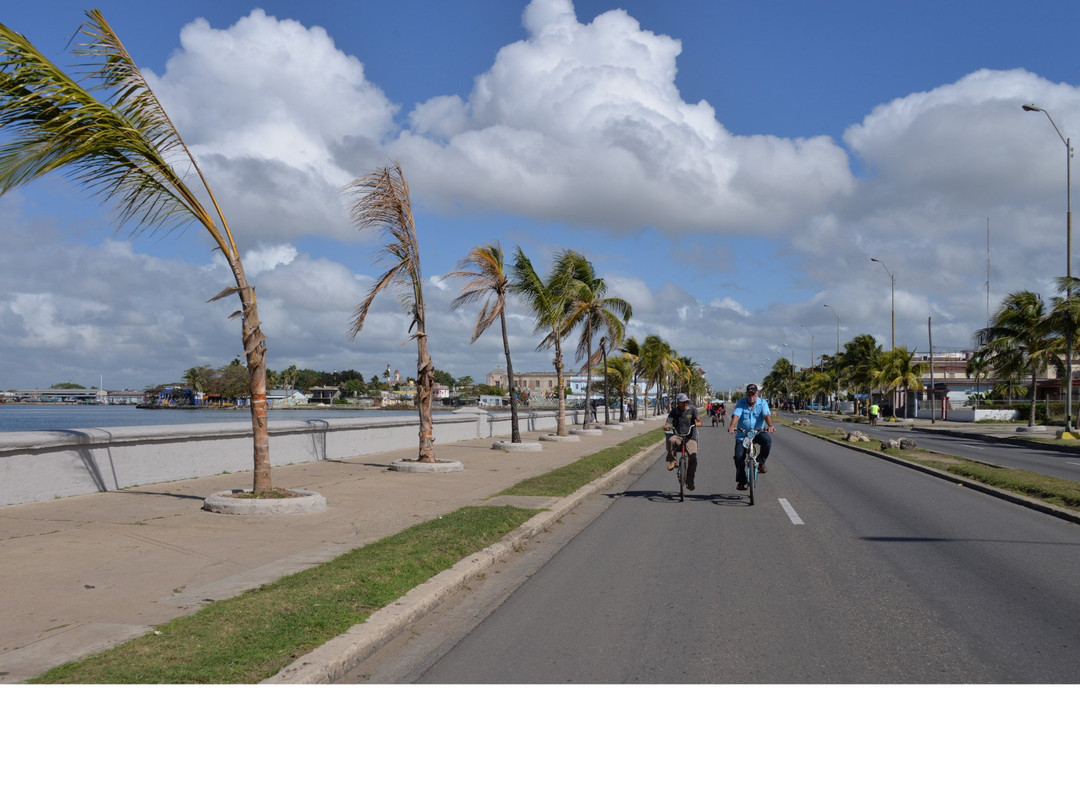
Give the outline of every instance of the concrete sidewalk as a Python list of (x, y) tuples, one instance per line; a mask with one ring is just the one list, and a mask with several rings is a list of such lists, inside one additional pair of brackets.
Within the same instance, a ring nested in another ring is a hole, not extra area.
[[(560, 467), (663, 424), (663, 417), (581, 437), (577, 442), (543, 442), (541, 452), (493, 451), (491, 437), (436, 447), (437, 458), (462, 461), (464, 472), (419, 474), (390, 472), (387, 465), (409, 454), (402, 451), (274, 468), (274, 486), (318, 491), (328, 502), (326, 511), (292, 516), (244, 516), (216, 514), (201, 510), (203, 500), (213, 492), (250, 486), (250, 474), (221, 475), (0, 508), (0, 683), (22, 682), (62, 663), (108, 648), (199, 608), (320, 563), (404, 529), (468, 505), (504, 503), (489, 498), (514, 483)], [(530, 501), (530, 507), (550, 507), (559, 500)], [(522, 433), (523, 442), (536, 442), (541, 433)]]

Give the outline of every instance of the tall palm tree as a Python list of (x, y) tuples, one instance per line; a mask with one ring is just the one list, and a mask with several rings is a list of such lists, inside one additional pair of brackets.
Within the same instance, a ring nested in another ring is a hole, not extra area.
[[(266, 403), (266, 343), (261, 327), (254, 288), (248, 283), (234, 237), (202, 170), (123, 44), (99, 10), (90, 10), (71, 51), (79, 63), (85, 86), (46, 58), (27, 39), (0, 23), (0, 130), (5, 134), (0, 147), (0, 195), (57, 170), (116, 206), (120, 226), (129, 226), (134, 234), (182, 227), (194, 221), (203, 227), (226, 260), (234, 281), (210, 301), (237, 294), (241, 309), (230, 316), (240, 318), (250, 392), (250, 404), (253, 433), (253, 490), (256, 495), (272, 490)], [(210, 203), (208, 208), (197, 197), (200, 189)]]
[(636, 419), (637, 405), (636, 399), (637, 393), (637, 383), (641, 370), (641, 357), (642, 349), (636, 338), (631, 337), (626, 339), (621, 349), (624, 356), (628, 358), (631, 363), (632, 370), (631, 385), (631, 394), (633, 398), (633, 410)]
[(568, 297), (566, 291), (572, 281), (569, 262), (560, 260), (562, 254), (558, 254), (546, 279), (541, 279), (519, 246), (515, 252), (511, 291), (522, 300), (536, 321), (536, 333), (545, 334), (537, 350), (554, 349), (554, 363), (558, 393), (558, 412), (556, 435), (567, 436), (566, 405), (562, 342), (568, 333), (567, 317)]
[[(569, 330), (581, 329), (576, 356), (579, 360), (584, 359), (586, 374), (586, 403), (591, 403), (592, 369), (599, 359), (599, 352), (593, 353), (593, 337), (606, 336), (609, 342), (616, 344), (622, 341), (625, 331), (625, 323), (632, 315), (632, 306), (624, 299), (606, 296), (607, 286), (603, 278), (596, 275), (592, 264), (579, 253), (568, 250), (563, 253), (563, 258), (570, 266), (574, 282), (568, 290), (570, 297), (567, 320)], [(586, 416), (587, 421), (590, 409), (587, 405)]]
[(840, 366), (852, 386), (856, 391), (865, 390), (868, 395), (872, 394), (873, 386), (873, 369), (878, 358), (883, 351), (871, 334), (862, 334), (845, 344), (841, 357)]
[[(874, 366), (872, 374), (872, 381), (875, 386), (887, 391), (919, 391), (925, 388), (921, 377), (928, 367), (928, 363), (912, 363), (914, 353), (901, 345), (894, 349), (881, 354)], [(907, 396), (903, 396), (906, 402)], [(895, 417), (895, 406), (893, 414)]]
[(623, 354), (608, 357), (605, 388), (614, 392), (619, 399), (619, 422), (625, 422), (625, 402), (631, 393), (634, 374), (633, 362), (629, 355)]
[(356, 307), (349, 334), (351, 340), (360, 332), (372, 304), (379, 293), (391, 285), (398, 288), (403, 306), (411, 318), (408, 329), (417, 345), (417, 403), (420, 423), (418, 461), (435, 463), (432, 409), (432, 396), (434, 384), (434, 367), (428, 350), (420, 257), (409, 189), (400, 164), (395, 161), (392, 166), (377, 169), (347, 185), (343, 190), (351, 197), (350, 214), (355, 225), (361, 230), (372, 228), (379, 230), (384, 240), (381, 257), (390, 267), (371, 287), (366, 298)]
[(977, 331), (974, 336), (978, 347), (983, 348), (993, 367), (1003, 369), (1001, 375), (1011, 374), (1015, 369), (1021, 368), (1031, 375), (1029, 425), (1034, 427), (1037, 398), (1037, 380), (1039, 373), (1045, 372), (1057, 346), (1054, 341), (1053, 322), (1049, 319), (1044, 299), (1036, 292), (1024, 290), (1013, 292), (1006, 296), (987, 327)]
[(655, 334), (647, 335), (642, 345), (642, 357), (641, 361), (644, 375), (655, 384), (655, 403), (654, 414), (659, 415), (661, 411), (661, 396), (665, 383), (672, 375), (677, 365), (676, 356), (668, 343)]
[[(1069, 358), (1074, 352), (1074, 342), (1080, 331), (1080, 278), (1069, 276), (1057, 278), (1057, 291), (1065, 296), (1055, 296), (1052, 300), (1052, 307), (1050, 318), (1052, 328), (1058, 335), (1057, 344), (1052, 354), (1052, 360), (1059, 372), (1059, 378), (1065, 379), (1069, 377), (1067, 369), (1070, 364)], [(1066, 428), (1071, 429), (1075, 426), (1080, 430), (1080, 409), (1074, 400), (1074, 424), (1066, 423)], [(1064, 362), (1059, 358), (1065, 356)]]
[(521, 443), (513, 370), (505, 314), (505, 304), (510, 281), (505, 271), (501, 244), (497, 243), (475, 248), (459, 263), (459, 267), (474, 267), (472, 270), (460, 269), (450, 273), (445, 277), (460, 277), (468, 280), (460, 295), (451, 303), (451, 309), (456, 310), (465, 303), (483, 299), (484, 303), (474, 327), (471, 342), (475, 342), (497, 318), (500, 322), (507, 372), (511, 411), (512, 443)]
[(976, 400), (981, 399), (981, 380), (986, 378), (989, 370), (989, 363), (985, 357), (977, 353), (971, 356), (967, 361), (965, 367), (965, 372), (970, 378), (974, 378), (976, 386)]

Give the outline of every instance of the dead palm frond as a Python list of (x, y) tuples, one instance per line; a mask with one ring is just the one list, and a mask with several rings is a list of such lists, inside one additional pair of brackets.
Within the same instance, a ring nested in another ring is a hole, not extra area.
[(411, 318), (408, 331), (417, 342), (417, 403), (420, 421), (419, 461), (435, 462), (434, 450), (433, 421), (431, 409), (434, 383), (434, 368), (427, 346), (423, 289), (418, 243), (408, 184), (399, 163), (394, 162), (392, 166), (378, 169), (352, 182), (342, 190), (352, 198), (349, 211), (354, 224), (361, 230), (373, 228), (379, 231), (382, 238), (380, 260), (390, 266), (373, 285), (365, 298), (355, 309), (349, 333), (351, 340), (361, 331), (371, 306), (379, 293), (391, 286), (396, 288), (400, 302)]

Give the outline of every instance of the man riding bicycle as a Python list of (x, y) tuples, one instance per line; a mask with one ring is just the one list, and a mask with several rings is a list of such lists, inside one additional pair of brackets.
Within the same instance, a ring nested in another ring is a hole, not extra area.
[(697, 427), (701, 425), (701, 417), (696, 407), (691, 405), (687, 394), (681, 393), (676, 396), (676, 404), (667, 417), (665, 429), (674, 431), (668, 438), (667, 457), (668, 470), (674, 470), (676, 463), (676, 455), (685, 439), (688, 456), (686, 487), (693, 492), (697, 463)]
[(735, 447), (734, 461), (736, 472), (737, 490), (747, 490), (747, 483), (744, 463), (746, 448), (742, 445), (746, 430), (762, 430), (754, 438), (754, 442), (759, 444), (760, 448), (758, 459), (760, 473), (766, 473), (767, 469), (765, 464), (771, 450), (771, 433), (775, 431), (772, 421), (770, 408), (766, 400), (758, 398), (758, 387), (754, 384), (748, 384), (746, 390), (746, 396), (738, 401), (734, 406), (728, 431), (730, 435), (738, 432)]

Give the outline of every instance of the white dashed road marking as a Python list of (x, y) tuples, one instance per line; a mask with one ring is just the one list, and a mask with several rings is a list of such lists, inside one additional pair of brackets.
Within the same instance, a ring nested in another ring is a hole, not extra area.
[(778, 501), (791, 521), (795, 525), (803, 525), (804, 523), (795, 510), (786, 499), (780, 498)]

